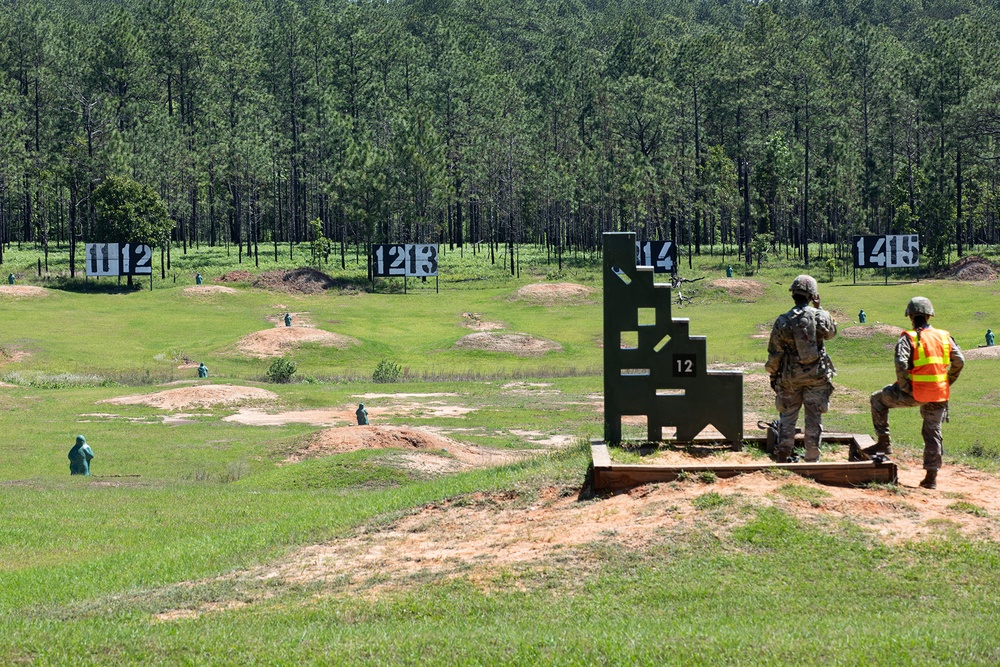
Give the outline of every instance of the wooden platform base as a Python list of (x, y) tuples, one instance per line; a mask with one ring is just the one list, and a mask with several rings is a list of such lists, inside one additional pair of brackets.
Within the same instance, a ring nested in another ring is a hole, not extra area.
[[(769, 460), (746, 464), (718, 464), (695, 462), (681, 466), (670, 466), (623, 464), (612, 464), (607, 444), (597, 439), (591, 443), (593, 466), (593, 490), (598, 493), (619, 491), (652, 482), (667, 482), (675, 480), (683, 473), (689, 474), (710, 471), (720, 478), (732, 477), (740, 474), (771, 469), (784, 469), (828, 485), (857, 486), (872, 482), (897, 483), (897, 465), (891, 461), (879, 462), (867, 461), (863, 462), (779, 463)], [(863, 449), (874, 443), (868, 435), (823, 433), (823, 443), (838, 442), (849, 446), (852, 442)], [(750, 436), (744, 439), (746, 443), (764, 447), (765, 436)]]

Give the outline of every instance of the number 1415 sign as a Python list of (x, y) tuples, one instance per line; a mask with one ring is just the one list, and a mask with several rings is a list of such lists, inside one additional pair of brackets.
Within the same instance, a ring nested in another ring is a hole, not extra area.
[(869, 236), (854, 236), (854, 268), (886, 268), (917, 267), (919, 263), (919, 236), (915, 234), (905, 234), (901, 235)]

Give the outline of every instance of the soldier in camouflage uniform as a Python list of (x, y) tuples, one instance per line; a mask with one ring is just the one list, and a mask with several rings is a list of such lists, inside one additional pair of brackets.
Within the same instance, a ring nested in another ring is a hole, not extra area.
[(902, 332), (896, 346), (894, 359), (897, 381), (872, 394), (870, 398), (873, 426), (879, 441), (869, 451), (892, 454), (892, 447), (889, 432), (888, 411), (892, 408), (919, 406), (923, 421), (922, 434), (924, 442), (923, 466), (926, 472), (919, 486), (935, 489), (937, 473), (942, 464), (942, 423), (947, 413), (947, 401), (950, 395), (950, 385), (956, 381), (964, 366), (964, 358), (959, 347), (947, 331), (936, 329), (929, 325), (928, 319), (935, 314), (930, 300), (924, 297), (914, 297), (909, 301), (904, 314), (911, 318), (912, 330)]
[(768, 347), (768, 360), (765, 367), (770, 375), (772, 388), (776, 391), (776, 407), (780, 414), (778, 438), (776, 453), (778, 462), (787, 462), (793, 453), (795, 428), (800, 408), (805, 405), (805, 445), (807, 462), (819, 461), (819, 445), (822, 431), (821, 415), (827, 411), (833, 386), (830, 380), (835, 373), (833, 364), (825, 350), (824, 341), (832, 339), (837, 333), (836, 323), (828, 312), (820, 308), (820, 298), (816, 280), (809, 275), (799, 275), (789, 287), (796, 305), (791, 310), (777, 318), (773, 326)]

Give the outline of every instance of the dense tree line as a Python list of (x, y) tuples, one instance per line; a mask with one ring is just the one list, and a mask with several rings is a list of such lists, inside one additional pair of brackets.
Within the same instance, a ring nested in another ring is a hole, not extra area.
[(89, 240), (96, 232), (95, 190), (110, 176), (127, 177), (153, 188), (168, 205), (175, 250), (195, 244), (230, 244), (241, 258), (281, 252), (286, 243), (332, 238), (343, 263), (347, 245), (387, 241), (434, 241), (493, 252), (525, 242), (544, 243), (555, 256), (598, 248), (602, 230), (634, 230), (647, 239), (674, 239), (690, 252), (737, 252), (748, 264), (775, 250), (809, 262), (809, 242), (843, 258), (852, 233), (918, 232), (933, 263), (998, 240), (1000, 208), (1000, 13), (997, 0), (621, 0), (412, 0), (393, 2), (318, 0), (5, 0), (0, 9), (0, 242), (50, 245)]

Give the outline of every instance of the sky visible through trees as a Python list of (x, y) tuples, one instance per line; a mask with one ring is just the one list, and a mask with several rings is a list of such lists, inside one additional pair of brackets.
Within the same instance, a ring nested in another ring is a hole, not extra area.
[(995, 0), (662, 0), (414, 0), (406, 2), (323, 0), (17, 0), (0, 6), (0, 242), (44, 246), (96, 240), (95, 190), (109, 177), (129, 178), (153, 189), (168, 206), (175, 248), (227, 244), (248, 259), (324, 235), (344, 262), (346, 245), (385, 242), (439, 242), (450, 246), (544, 244), (555, 256), (598, 249), (603, 231), (636, 231), (641, 239), (674, 239), (687, 253), (726, 252), (753, 264), (763, 252), (779, 252), (809, 263), (811, 251), (848, 263), (854, 233), (919, 233), (927, 263), (1000, 241), (1000, 3)]

